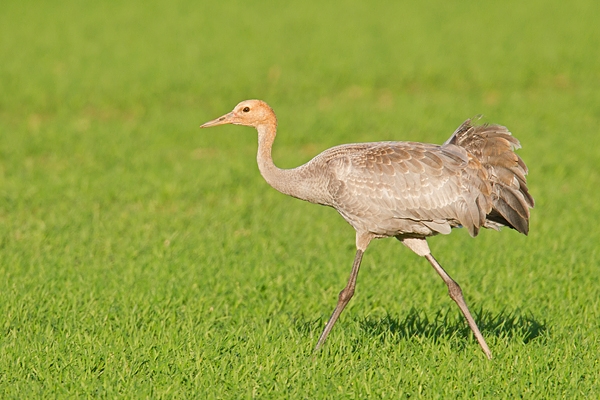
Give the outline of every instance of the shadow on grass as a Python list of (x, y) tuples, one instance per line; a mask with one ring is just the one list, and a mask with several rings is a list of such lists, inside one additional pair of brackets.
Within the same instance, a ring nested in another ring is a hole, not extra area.
[[(456, 337), (470, 337), (472, 333), (461, 313), (453, 310), (440, 311), (431, 319), (424, 313), (414, 308), (401, 319), (388, 314), (382, 317), (366, 317), (357, 321), (361, 329), (368, 334), (379, 338), (383, 341), (394, 341), (415, 338), (431, 338), (435, 340)], [(504, 310), (495, 315), (489, 312), (480, 310), (473, 315), (476, 322), (485, 337), (495, 336), (501, 338), (515, 338), (526, 344), (537, 338), (542, 337), (547, 330), (546, 323), (537, 319), (532, 314), (522, 314), (520, 310), (510, 311)], [(319, 330), (324, 326), (324, 321), (318, 320), (309, 322), (305, 320), (303, 322), (297, 321), (295, 326), (300, 332), (321, 334)]]
[[(416, 337), (435, 338), (433, 339), (456, 337), (454, 336), (466, 337), (470, 336), (471, 332), (462, 314), (453, 311), (439, 312), (431, 319), (413, 307), (405, 317), (400, 319), (389, 315), (379, 318), (373, 318), (367, 317), (359, 322), (362, 329), (371, 335), (389, 339), (390, 336), (402, 339)], [(501, 338), (517, 338), (526, 344), (535, 339), (542, 336), (547, 330), (546, 323), (537, 319), (532, 314), (523, 314), (518, 310), (509, 312), (504, 310), (496, 315), (480, 310), (474, 314), (474, 318), (484, 336), (495, 336)]]

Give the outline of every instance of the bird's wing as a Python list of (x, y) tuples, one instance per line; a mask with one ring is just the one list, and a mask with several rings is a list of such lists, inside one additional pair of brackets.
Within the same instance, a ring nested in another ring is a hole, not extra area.
[(459, 224), (465, 225), (472, 235), (476, 235), (479, 228), (485, 221), (485, 214), (492, 207), (488, 205), (490, 189), (486, 182), (485, 170), (463, 149), (452, 145), (442, 146), (410, 142), (380, 142), (368, 144), (351, 145), (331, 158), (330, 165), (336, 179), (332, 180), (331, 187), (336, 209), (355, 227), (372, 231), (380, 229), (376, 234), (389, 235), (395, 233), (418, 234), (449, 233), (452, 226)]

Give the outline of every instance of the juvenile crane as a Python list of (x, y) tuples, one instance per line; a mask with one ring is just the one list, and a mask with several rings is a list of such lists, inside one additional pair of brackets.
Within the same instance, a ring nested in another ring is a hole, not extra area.
[(293, 169), (280, 169), (274, 165), (271, 153), (276, 134), (277, 120), (274, 111), (264, 102), (257, 99), (240, 102), (231, 112), (200, 126), (204, 128), (227, 124), (251, 126), (258, 131), (258, 167), (265, 180), (276, 190), (299, 199), (335, 208), (356, 231), (356, 253), (347, 286), (339, 293), (338, 302), (316, 345), (315, 351), (322, 346), (335, 323), (355, 292), (356, 281), (363, 255), (371, 240), (376, 238), (395, 237), (415, 253), (426, 258), (447, 285), (450, 297), (456, 302), (486, 356), (492, 358), (491, 352), (469, 310), (459, 286), (446, 272), (431, 253), (425, 238), (439, 234), (449, 234), (452, 228), (464, 226), (472, 237), (476, 237), (481, 227), (496, 229), (506, 226), (528, 235), (530, 210), (535, 205), (526, 185), (527, 166), (514, 151), (520, 147), (519, 141), (513, 137), (506, 127), (495, 125), (472, 126), (470, 120), (465, 121), (443, 145), (438, 145), (413, 142), (378, 142), (340, 145), (326, 150), (305, 164)]

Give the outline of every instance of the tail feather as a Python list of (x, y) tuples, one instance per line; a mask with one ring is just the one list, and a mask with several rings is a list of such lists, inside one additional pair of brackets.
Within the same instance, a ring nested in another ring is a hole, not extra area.
[[(491, 221), (497, 224), (508, 226), (527, 236), (529, 229), (529, 209), (534, 207), (534, 200), (528, 190), (526, 178), (528, 171), (526, 164), (514, 151), (520, 148), (520, 142), (510, 133), (506, 127), (498, 125), (491, 125), (471, 126), (471, 120), (466, 120), (445, 143), (460, 146), (477, 158), (488, 174), (488, 180), (492, 188), (492, 211), (486, 216), (487, 220)], [(489, 227), (496, 227), (493, 223)]]
[(521, 194), (510, 187), (499, 187), (500, 197), (493, 196), (492, 201), (493, 205), (493, 209), (497, 210), (504, 218), (508, 222), (508, 226), (512, 227), (523, 234), (528, 234), (529, 226), (529, 208)]

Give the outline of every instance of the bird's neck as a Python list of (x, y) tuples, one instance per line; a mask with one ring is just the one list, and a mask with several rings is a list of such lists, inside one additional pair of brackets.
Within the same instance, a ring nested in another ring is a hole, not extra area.
[(302, 192), (303, 182), (305, 180), (302, 176), (302, 167), (291, 169), (281, 169), (274, 165), (272, 158), (272, 146), (276, 136), (276, 123), (267, 123), (269, 124), (260, 125), (256, 128), (258, 132), (258, 145), (257, 162), (261, 174), (268, 184), (280, 192), (301, 199), (308, 200)]

